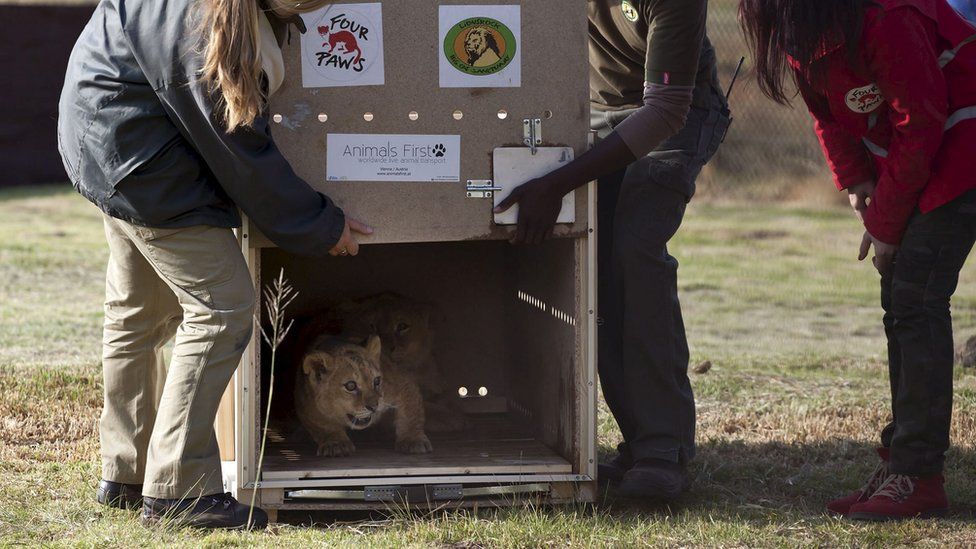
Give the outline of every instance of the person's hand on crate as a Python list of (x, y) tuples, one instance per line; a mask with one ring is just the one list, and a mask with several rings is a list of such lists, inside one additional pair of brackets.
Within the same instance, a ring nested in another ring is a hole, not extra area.
[(537, 244), (542, 242), (550, 236), (557, 220), (562, 206), (562, 201), (565, 191), (560, 190), (562, 186), (553, 180), (558, 176), (558, 171), (530, 181), (519, 186), (494, 209), (494, 213), (503, 213), (518, 202), (519, 206), (517, 231), (511, 241), (514, 244)]
[(536, 244), (541, 243), (551, 236), (562, 206), (562, 197), (587, 183), (625, 168), (637, 158), (620, 136), (612, 132), (607, 138), (603, 139), (590, 150), (573, 161), (543, 176), (530, 181), (516, 188), (493, 210), (496, 214), (505, 212), (517, 203), (519, 204), (518, 226), (515, 235), (510, 242), (514, 244)]
[(370, 235), (373, 233), (373, 229), (369, 226), (357, 220), (347, 217), (345, 220), (345, 227), (340, 239), (336, 244), (328, 253), (332, 256), (357, 256), (360, 248), (355, 234)]

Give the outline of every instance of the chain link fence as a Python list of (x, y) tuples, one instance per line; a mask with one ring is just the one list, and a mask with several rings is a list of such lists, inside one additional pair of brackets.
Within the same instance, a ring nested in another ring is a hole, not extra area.
[(714, 198), (728, 197), (779, 200), (806, 199), (811, 193), (822, 197), (833, 188), (807, 110), (798, 96), (794, 101), (792, 108), (779, 105), (764, 97), (755, 81), (754, 68), (737, 17), (738, 0), (711, 0), (709, 4), (709, 36), (717, 51), (719, 76), (723, 89), (727, 88), (740, 58), (747, 57), (730, 98), (734, 121), (725, 142), (716, 156), (705, 169), (700, 180), (701, 194)]

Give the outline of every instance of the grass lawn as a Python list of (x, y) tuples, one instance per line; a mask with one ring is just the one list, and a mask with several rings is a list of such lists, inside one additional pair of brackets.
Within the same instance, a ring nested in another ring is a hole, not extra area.
[[(948, 487), (954, 506), (951, 519), (887, 525), (854, 524), (824, 515), (823, 502), (857, 487), (873, 467), (872, 448), (887, 414), (887, 384), (876, 277), (869, 265), (854, 261), (861, 234), (851, 215), (843, 209), (818, 210), (779, 206), (695, 204), (671, 252), (682, 262), (681, 289), (694, 361), (711, 360), (712, 370), (692, 377), (699, 401), (699, 455), (694, 464), (695, 491), (668, 509), (615, 500), (611, 492), (594, 506), (542, 509), (525, 506), (508, 510), (384, 516), (281, 514), (289, 523), (250, 535), (141, 528), (134, 514), (101, 508), (92, 499), (99, 472), (96, 424), (101, 401), (99, 364), (100, 312), (106, 251), (98, 212), (65, 187), (0, 191), (0, 546), (26, 544), (117, 546), (164, 544), (175, 546), (269, 545), (426, 546), (725, 546), (974, 545), (976, 534), (976, 371), (957, 371), (953, 448), (948, 459)], [(976, 332), (976, 270), (966, 269), (954, 305), (958, 339)], [(601, 449), (609, 452), (620, 436), (604, 408), (599, 428)]]

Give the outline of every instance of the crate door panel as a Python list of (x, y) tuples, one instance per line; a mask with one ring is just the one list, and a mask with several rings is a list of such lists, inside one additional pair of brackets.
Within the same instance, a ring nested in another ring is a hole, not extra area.
[[(475, 179), (492, 179), (492, 150), (499, 146), (522, 145), (524, 118), (543, 118), (543, 144), (573, 147), (578, 156), (585, 148), (588, 125), (586, 26), (584, 3), (578, 2), (577, 9), (566, 9), (565, 0), (537, 0), (521, 3), (521, 87), (495, 88), (441, 88), (439, 78), (439, 15), (437, 3), (412, 0), (382, 3), (385, 68), (385, 85), (305, 88), (302, 81), (301, 41), (296, 34), (283, 48), (287, 80), (272, 100), (273, 130), (277, 142), (300, 176), (333, 199), (350, 215), (361, 218), (378, 228), (373, 242), (399, 242), (505, 238), (510, 229), (493, 225), (490, 199), (466, 198), (465, 181)], [(403, 182), (327, 181), (327, 142), (329, 134), (392, 134), (460, 136), (460, 182)], [(578, 215), (580, 230), (586, 215)], [(493, 2), (460, 2), (481, 5)], [(563, 227), (563, 233), (578, 227)], [(502, 1), (493, 4), (519, 5)]]

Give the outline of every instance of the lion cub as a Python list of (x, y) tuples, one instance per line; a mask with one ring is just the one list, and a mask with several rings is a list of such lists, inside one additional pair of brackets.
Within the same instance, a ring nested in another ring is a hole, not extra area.
[(433, 432), (445, 432), (463, 430), (468, 424), (460, 410), (455, 407), (444, 393), (441, 373), (433, 353), (434, 343), (434, 330), (431, 325), (432, 305), (416, 301), (388, 291), (343, 305), (343, 333), (355, 338), (364, 338), (370, 335), (378, 335), (382, 342), (382, 356), (381, 367), (384, 372), (396, 372), (407, 382), (416, 383), (425, 402), (425, 425), (427, 430)]
[(347, 429), (362, 430), (376, 424), (389, 412), (393, 411), (397, 451), (405, 453), (427, 453), (432, 451), (432, 446), (424, 431), (423, 401), (419, 390), (414, 383), (404, 382), (396, 372), (381, 372), (381, 339), (377, 336), (370, 336), (364, 346), (330, 336), (322, 336), (311, 345), (304, 355), (295, 386), (295, 402), (298, 418), (317, 444), (317, 456), (349, 456), (356, 450), (347, 433)]

